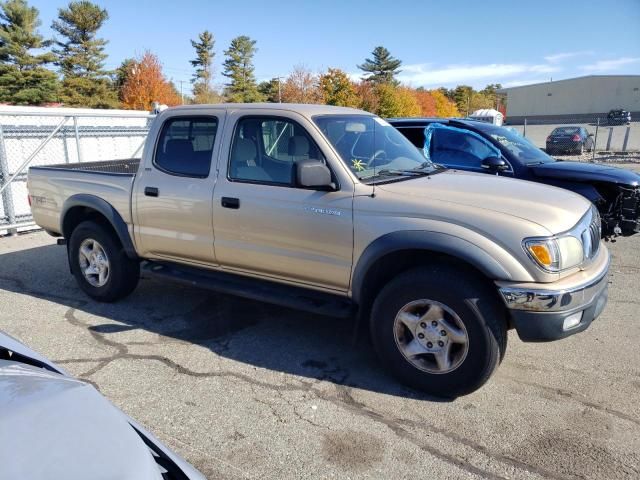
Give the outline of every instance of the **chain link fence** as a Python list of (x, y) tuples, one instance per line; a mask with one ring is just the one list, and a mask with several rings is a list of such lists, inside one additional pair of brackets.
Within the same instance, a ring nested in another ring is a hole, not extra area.
[(626, 119), (610, 118), (606, 116), (601, 117), (587, 118), (582, 117), (555, 119), (546, 119), (539, 117), (523, 119), (516, 124), (508, 122), (505, 126), (515, 129), (537, 146), (553, 156), (581, 160), (596, 160), (609, 157), (626, 158), (640, 158), (640, 122)]
[(153, 115), (139, 112), (108, 112), (72, 113), (67, 108), (65, 112), (0, 111), (0, 233), (15, 233), (19, 229), (33, 225), (27, 194), (26, 182), (28, 167), (36, 165), (49, 165), (67, 163), (89, 162), (140, 157)]

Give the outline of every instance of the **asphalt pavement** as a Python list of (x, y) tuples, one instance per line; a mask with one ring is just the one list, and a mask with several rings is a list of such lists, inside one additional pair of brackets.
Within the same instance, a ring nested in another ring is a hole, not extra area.
[(524, 344), (512, 330), (505, 360), (488, 384), (473, 394), (446, 403), (403, 387), (384, 372), (365, 337), (353, 340), (351, 323), (216, 294), (195, 288), (143, 278), (133, 296), (114, 304), (98, 304), (82, 294), (68, 270), (64, 249), (43, 231), (0, 240), (0, 328), (99, 388), (101, 392), (212, 479), (455, 479), (468, 478), (635, 479), (640, 477), (640, 321), (640, 235), (607, 244), (613, 256), (609, 304), (602, 316), (585, 332), (555, 343)]
[[(530, 124), (526, 126), (526, 133), (524, 125), (515, 125), (512, 127), (522, 133), (534, 143), (537, 147), (546, 148), (546, 138), (557, 127), (575, 126), (584, 127), (589, 133), (594, 134), (594, 139), (596, 146), (596, 151), (611, 151), (618, 152), (623, 151), (625, 136), (628, 136), (627, 140), (626, 151), (636, 152), (640, 151), (640, 122), (635, 121), (628, 125), (620, 125), (608, 126), (605, 121), (596, 128), (596, 123), (592, 122), (588, 123), (579, 122), (575, 123), (541, 124)], [(595, 137), (596, 133), (597, 128), (597, 137)], [(627, 135), (627, 128), (629, 132)]]

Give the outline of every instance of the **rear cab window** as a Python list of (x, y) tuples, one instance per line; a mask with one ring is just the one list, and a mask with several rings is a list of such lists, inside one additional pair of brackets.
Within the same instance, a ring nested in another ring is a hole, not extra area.
[(212, 154), (217, 132), (218, 122), (216, 117), (177, 117), (167, 120), (162, 127), (154, 157), (154, 165), (159, 169), (171, 175), (204, 178), (208, 177), (212, 160)]

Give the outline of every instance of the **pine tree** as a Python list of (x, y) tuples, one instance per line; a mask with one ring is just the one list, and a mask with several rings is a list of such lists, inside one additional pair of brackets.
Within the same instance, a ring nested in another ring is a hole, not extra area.
[(66, 9), (58, 9), (58, 19), (53, 22), (52, 28), (62, 36), (63, 40), (55, 41), (58, 47), (54, 52), (57, 56), (57, 62), (64, 77), (62, 87), (61, 98), (64, 103), (71, 106), (84, 106), (94, 108), (108, 108), (117, 106), (118, 102), (116, 90), (104, 68), (104, 61), (107, 56), (104, 51), (107, 41), (97, 37), (97, 32), (108, 18), (108, 14), (106, 10), (86, 0), (71, 1)]
[(282, 86), (279, 78), (272, 78), (271, 80), (262, 82), (257, 86), (259, 93), (263, 96), (264, 101), (273, 103), (277, 103), (281, 101), (282, 91)]
[(192, 78), (194, 98), (194, 103), (216, 103), (220, 98), (212, 88), (214, 50), (215, 41), (212, 33), (206, 30), (198, 35), (198, 41), (191, 40), (191, 43), (196, 52), (196, 58), (190, 61), (196, 70)]
[(119, 67), (117, 67), (113, 74), (113, 82), (118, 92), (118, 97), (121, 102), (122, 100), (122, 89), (127, 80), (132, 68), (136, 64), (136, 60), (132, 58), (127, 58), (122, 61)]
[(356, 66), (361, 70), (368, 74), (365, 79), (376, 84), (385, 83), (391, 83), (395, 85), (399, 84), (395, 78), (395, 76), (402, 71), (397, 69), (402, 65), (401, 60), (394, 58), (386, 48), (379, 46), (372, 51), (373, 59), (367, 58), (363, 64)]
[(18, 104), (35, 105), (56, 100), (59, 82), (56, 74), (44, 67), (56, 59), (51, 52), (35, 54), (31, 51), (48, 47), (51, 42), (44, 40), (37, 30), (41, 23), (38, 18), (39, 13), (36, 8), (28, 6), (26, 0), (10, 0), (0, 3), (0, 101)]
[(226, 58), (223, 65), (225, 69), (223, 75), (230, 79), (227, 84), (226, 93), (227, 99), (231, 102), (244, 102), (248, 103), (262, 101), (262, 96), (258, 90), (254, 74), (253, 57), (257, 50), (255, 46), (256, 41), (251, 39), (247, 36), (239, 36), (232, 40), (229, 48), (224, 53)]

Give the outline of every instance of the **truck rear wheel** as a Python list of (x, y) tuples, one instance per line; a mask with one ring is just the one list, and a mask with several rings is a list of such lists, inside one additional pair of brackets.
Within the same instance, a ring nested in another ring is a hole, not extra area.
[(374, 347), (382, 361), (395, 376), (409, 386), (439, 397), (455, 397), (473, 392), (484, 384), (496, 369), (506, 349), (507, 331), (504, 315), (498, 300), (485, 285), (472, 274), (443, 265), (434, 265), (412, 270), (401, 274), (384, 287), (376, 299), (372, 308), (371, 331)]
[(89, 296), (99, 301), (106, 302), (112, 302), (127, 296), (135, 289), (139, 280), (139, 262), (128, 257), (118, 239), (109, 229), (94, 221), (86, 221), (81, 223), (74, 229), (70, 238), (68, 252), (71, 269), (81, 289)]

